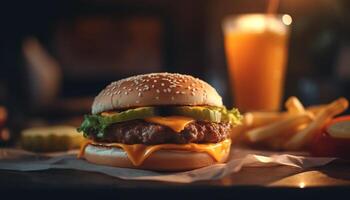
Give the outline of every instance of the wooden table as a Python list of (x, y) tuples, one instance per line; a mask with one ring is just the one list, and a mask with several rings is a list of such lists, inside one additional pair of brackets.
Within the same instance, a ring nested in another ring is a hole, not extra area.
[(232, 174), (220, 180), (214, 181), (202, 181), (189, 184), (183, 184), (159, 182), (147, 181), (127, 181), (107, 176), (103, 174), (71, 170), (53, 170), (30, 172), (23, 172), (0, 170), (0, 196), (6, 194), (11, 196), (33, 195), (53, 195), (45, 193), (55, 193), (54, 197), (64, 198), (68, 190), (70, 195), (77, 195), (80, 197), (96, 199), (91, 197), (133, 197), (142, 198), (146, 196), (161, 199), (177, 199), (184, 196), (199, 199), (214, 199), (222, 198), (233, 199), (244, 199), (260, 197), (266, 195), (280, 199), (285, 199), (285, 197), (314, 196), (320, 197), (346, 195), (350, 198), (350, 167), (349, 163), (330, 163), (325, 166), (310, 169), (306, 171), (297, 168), (286, 166), (264, 167), (254, 168), (256, 167), (243, 168), (240, 172)]

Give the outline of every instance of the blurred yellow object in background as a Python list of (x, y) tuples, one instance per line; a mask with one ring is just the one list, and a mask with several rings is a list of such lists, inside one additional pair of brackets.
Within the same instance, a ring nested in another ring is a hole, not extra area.
[(3, 125), (7, 119), (7, 114), (8, 116), (7, 110), (4, 106), (0, 106), (0, 125)]
[(75, 127), (62, 125), (63, 126), (56, 126), (38, 127), (26, 129), (22, 131), (21, 138), (21, 147), (24, 149), (37, 152), (48, 152), (61, 151), (65, 151), (73, 149), (78, 149), (85, 140), (81, 133), (77, 132)]
[(6, 107), (0, 105), (0, 146), (4, 144), (10, 140), (11, 139), (11, 135), (10, 131), (6, 125), (8, 116), (8, 112)]

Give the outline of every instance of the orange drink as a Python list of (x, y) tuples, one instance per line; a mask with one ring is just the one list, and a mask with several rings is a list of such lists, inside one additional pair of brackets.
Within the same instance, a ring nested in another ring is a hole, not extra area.
[(225, 46), (229, 75), (234, 98), (235, 104), (240, 110), (245, 111), (259, 110), (272, 111), (280, 109), (284, 80), (287, 57), (287, 51), (289, 31), (288, 26), (292, 21), (289, 15), (252, 14), (246, 14), (230, 17), (224, 20), (223, 25)]

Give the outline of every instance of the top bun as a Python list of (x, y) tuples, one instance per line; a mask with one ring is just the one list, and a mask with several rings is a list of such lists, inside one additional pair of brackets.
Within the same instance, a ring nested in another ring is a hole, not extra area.
[(222, 107), (222, 101), (221, 97), (214, 88), (207, 83), (197, 78), (187, 75), (171, 73), (152, 73), (148, 74), (134, 76), (117, 81), (110, 84), (96, 96), (92, 106), (92, 113), (97, 114), (106, 111), (118, 109), (126, 109), (136, 107), (152, 106), (171, 105), (204, 105)]

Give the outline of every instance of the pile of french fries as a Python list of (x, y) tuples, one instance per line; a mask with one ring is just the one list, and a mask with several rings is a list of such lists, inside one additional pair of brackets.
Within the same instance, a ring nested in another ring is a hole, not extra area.
[(340, 98), (328, 104), (308, 107), (305, 108), (301, 102), (295, 97), (290, 97), (285, 103), (286, 112), (250, 112), (244, 114), (243, 122), (241, 126), (237, 127), (236, 131), (240, 131), (241, 139), (246, 143), (262, 145), (273, 150), (280, 150), (297, 151), (306, 149), (316, 134), (321, 131), (325, 124), (331, 120), (335, 116), (345, 111), (348, 107), (348, 101), (344, 98)]

